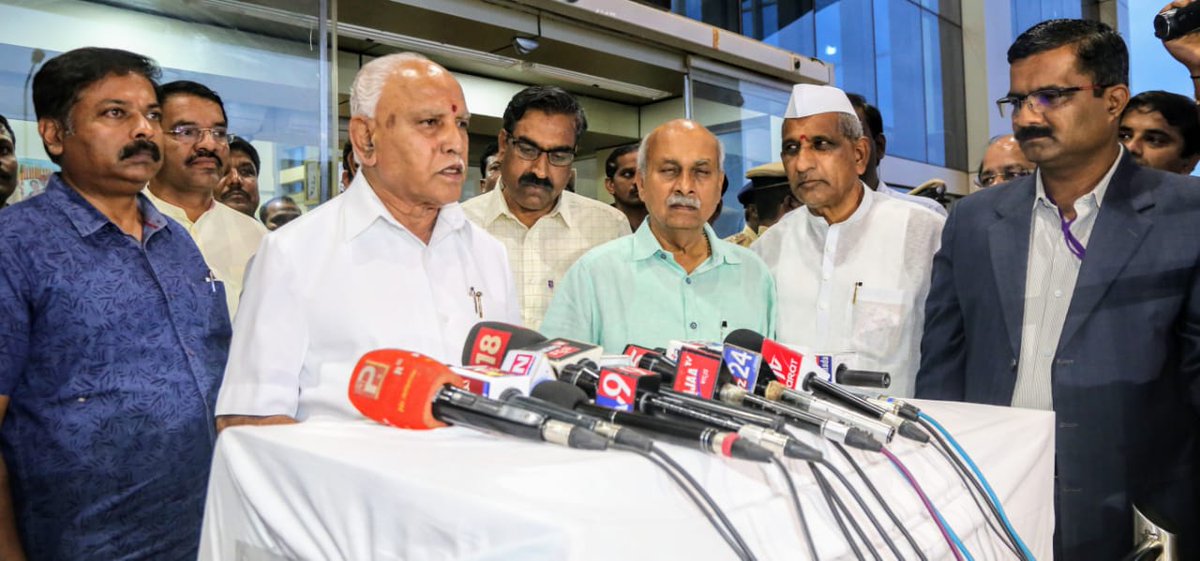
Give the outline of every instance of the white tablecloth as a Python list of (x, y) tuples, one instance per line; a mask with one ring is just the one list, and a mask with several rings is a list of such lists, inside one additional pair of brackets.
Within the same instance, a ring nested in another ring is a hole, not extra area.
[[(462, 427), (410, 432), (373, 424), (309, 421), (300, 425), (232, 428), (221, 433), (213, 463), (201, 543), (201, 560), (345, 559), (350, 560), (540, 560), (735, 559), (732, 551), (665, 474), (641, 457), (620, 451), (586, 452), (483, 434)], [(1051, 560), (1053, 525), (1053, 413), (955, 403), (914, 401), (954, 433), (987, 476), (1018, 532), (1038, 559)], [(665, 448), (707, 488), (761, 560), (804, 559), (808, 554), (780, 472), (773, 466), (721, 459), (669, 445)], [(983, 517), (948, 464), (934, 449), (898, 438), (888, 447), (902, 459), (977, 560), (1014, 558), (984, 526)], [(853, 453), (932, 560), (954, 558), (911, 489), (881, 454)], [(806, 466), (789, 461), (821, 559), (847, 559), (852, 555), (833, 521)], [(915, 558), (882, 512), (878, 516), (907, 557)], [(826, 456), (857, 481), (836, 450), (827, 449)]]

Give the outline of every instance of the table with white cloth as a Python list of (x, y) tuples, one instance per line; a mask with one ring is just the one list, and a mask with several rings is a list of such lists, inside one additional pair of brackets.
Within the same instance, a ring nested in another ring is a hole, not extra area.
[[(221, 433), (214, 458), (203, 525), (200, 560), (328, 559), (433, 561), (446, 559), (495, 560), (729, 560), (737, 557), (699, 511), (665, 473), (639, 455), (623, 451), (587, 452), (481, 433), (461, 426), (427, 431), (400, 430), (371, 422), (308, 421), (297, 425), (231, 428)], [(987, 477), (1013, 525), (1037, 559), (1052, 559), (1054, 416), (1049, 412), (958, 403), (912, 401), (951, 431)], [(667, 444), (662, 448), (679, 461), (711, 494), (760, 560), (807, 559), (808, 551), (781, 472), (773, 465), (723, 459)], [(954, 469), (934, 447), (898, 438), (888, 447), (905, 464), (976, 560), (1015, 558), (994, 535)], [(930, 559), (953, 559), (952, 553), (910, 486), (882, 454), (851, 452)], [(789, 459), (786, 463), (795, 479), (820, 560), (853, 558), (807, 466)], [(904, 554), (915, 559), (909, 547), (837, 451), (824, 443), (826, 457), (853, 481)], [(860, 512), (856, 516), (885, 560), (892, 557)], [(830, 478), (848, 506), (854, 501)], [(818, 445), (817, 438), (804, 434), (804, 441)]]

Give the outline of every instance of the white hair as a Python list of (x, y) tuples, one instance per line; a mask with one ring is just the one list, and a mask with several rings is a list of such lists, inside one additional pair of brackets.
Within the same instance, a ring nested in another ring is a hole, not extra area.
[(362, 66), (355, 77), (351, 89), (350, 104), (351, 116), (374, 117), (377, 104), (388, 79), (403, 64), (415, 61), (429, 61), (427, 57), (418, 53), (410, 52), (402, 52), (383, 56), (375, 59)]
[[(646, 176), (647, 167), (648, 163), (647, 158), (648, 142), (650, 138), (659, 129), (656, 129), (648, 134), (642, 139), (638, 148), (637, 157), (637, 168), (642, 175)], [(714, 133), (712, 136), (717, 143), (718, 149), (718, 158), (716, 162), (718, 169), (723, 169), (726, 152), (724, 144)], [(701, 125), (694, 123), (699, 127), (707, 132), (713, 134)]]

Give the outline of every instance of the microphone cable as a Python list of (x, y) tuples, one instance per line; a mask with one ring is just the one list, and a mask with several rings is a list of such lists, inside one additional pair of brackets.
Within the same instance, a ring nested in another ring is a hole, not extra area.
[[(863, 543), (863, 548), (867, 550), (876, 561), (882, 561), (878, 553), (874, 551), (866, 537), (864, 532), (828, 481), (819, 471), (814, 462), (808, 462), (809, 467), (813, 474), (833, 513), (838, 524), (859, 561), (866, 561), (854, 538), (855, 534)], [(842, 520), (842, 513), (846, 514), (845, 519), (850, 523), (850, 527), (854, 530), (853, 534), (848, 531)]]
[(890, 451), (885, 448), (881, 451), (891, 462), (918, 495), (923, 505), (934, 521), (954, 556), (959, 561), (965, 561), (956, 545), (957, 537), (951, 539), (949, 528), (935, 508), (922, 488), (902, 462)]
[[(888, 548), (894, 554), (897, 559), (903, 560), (904, 556), (900, 552), (898, 548), (887, 532), (883, 528), (878, 519), (868, 506), (860, 494), (845, 475), (827, 460), (823, 459), (817, 462), (835, 476), (847, 490), (855, 501), (859, 506)], [(869, 542), (864, 541), (864, 544), (869, 544)]]
[(773, 456), (772, 461), (779, 469), (783, 476), (789, 491), (793, 504), (793, 506), (799, 520), (803, 533), (812, 561), (819, 561), (819, 557), (813, 539), (810, 528), (808, 526), (801, 504), (799, 494), (791, 475), (781, 460)]
[(1024, 559), (1009, 535), (997, 526), (998, 517), (994, 506), (979, 487), (978, 483), (960, 460), (942, 440), (935, 430), (928, 431), (935, 436), (933, 448), (953, 467), (956, 474), (979, 510), (989, 529), (1012, 554), (1019, 559)]
[(1033, 561), (1034, 557), (1026, 545), (1012, 526), (1000, 502), (981, 471), (975, 463), (949, 432), (939, 423), (925, 412), (919, 412), (919, 420), (936, 439), (944, 445), (948, 443), (970, 468), (975, 477), (970, 479), (974, 484), (982, 487), (981, 494), (985, 493), (988, 498), (988, 504), (996, 518), (1000, 520), (1011, 540), (1020, 551), (1019, 557), (1025, 561)]
[(901, 532), (918, 557), (922, 561), (929, 561), (913, 537), (904, 524), (902, 524), (897, 516), (884, 499), (876, 487), (867, 476), (859, 464), (841, 443), (833, 442), (834, 446), (848, 462), (860, 478), (891, 520)]
[(758, 561), (742, 537), (721, 509), (703, 487), (676, 461), (656, 446), (651, 447), (649, 452), (629, 446), (613, 444), (612, 447), (634, 453), (644, 457), (668, 474), (676, 485), (683, 490), (735, 553), (741, 561)]

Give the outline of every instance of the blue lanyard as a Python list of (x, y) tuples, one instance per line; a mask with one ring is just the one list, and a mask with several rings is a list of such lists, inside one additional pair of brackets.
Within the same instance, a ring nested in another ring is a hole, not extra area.
[(1045, 193), (1046, 199), (1050, 201), (1058, 213), (1060, 218), (1060, 223), (1065, 242), (1070, 252), (1082, 262), (1086, 253), (1086, 249), (1080, 241), (1071, 231), (1070, 227), (1076, 219), (1066, 219), (1061, 210), (1057, 207), (1057, 203), (1052, 199), (1049, 193)]

